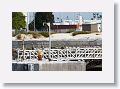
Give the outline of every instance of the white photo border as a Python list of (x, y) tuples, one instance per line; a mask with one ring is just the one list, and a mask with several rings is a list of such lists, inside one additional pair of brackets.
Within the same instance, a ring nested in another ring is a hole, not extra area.
[[(113, 0), (68, 0), (54, 0), (30, 1), (31, 0), (12, 1), (4, 0), (1, 5), (1, 13), (0, 17), (1, 21), (0, 39), (1, 40), (0, 53), (1, 58), (0, 61), (0, 72), (1, 70), (0, 78), (0, 82), (5, 83), (114, 83), (114, 5)], [(102, 53), (103, 51), (102, 60), (102, 71), (12, 71), (12, 12), (102, 12)]]

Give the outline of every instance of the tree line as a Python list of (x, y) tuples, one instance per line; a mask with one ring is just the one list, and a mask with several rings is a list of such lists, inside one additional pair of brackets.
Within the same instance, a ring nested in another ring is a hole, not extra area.
[[(34, 28), (34, 21), (35, 23), (35, 29), (40, 30), (44, 28), (45, 28), (47, 27), (42, 24), (45, 23), (49, 23), (47, 22), (53, 23), (54, 21), (54, 16), (52, 12), (36, 12), (35, 15), (35, 19), (32, 19), (34, 20), (30, 22), (29, 25), (29, 30), (31, 30), (31, 32)], [(26, 28), (26, 24), (27, 24), (25, 20), (26, 16), (21, 12), (12, 12), (12, 29), (15, 29), (17, 31), (21, 29), (19, 28)]]

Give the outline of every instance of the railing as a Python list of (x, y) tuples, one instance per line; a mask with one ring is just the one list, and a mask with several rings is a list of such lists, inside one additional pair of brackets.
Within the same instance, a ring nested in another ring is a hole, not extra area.
[[(66, 61), (73, 60), (88, 59), (101, 59), (102, 57), (102, 49), (100, 48), (72, 48), (68, 49), (51, 49), (50, 54), (50, 59), (58, 61)], [(48, 50), (44, 50), (44, 57), (45, 59), (48, 58), (49, 54), (48, 56), (49, 52), (49, 50), (47, 49)]]
[[(43, 59), (51, 59), (51, 61), (64, 61), (77, 60), (92, 59), (102, 59), (102, 48), (69, 48), (65, 49), (51, 49), (49, 53), (49, 49), (45, 49), (43, 50), (44, 56), (43, 54)], [(35, 50), (23, 50), (25, 51), (21, 50), (18, 50), (18, 60), (31, 60), (31, 61), (39, 58), (37, 56), (37, 51)]]
[(25, 51), (21, 50), (18, 50), (18, 56), (17, 60), (20, 61), (28, 60), (31, 61), (35, 61), (33, 60), (38, 59), (37, 54), (38, 54), (36, 50), (23, 50)]

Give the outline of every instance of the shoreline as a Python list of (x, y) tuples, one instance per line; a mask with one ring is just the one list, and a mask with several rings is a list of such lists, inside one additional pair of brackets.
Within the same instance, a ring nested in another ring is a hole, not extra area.
[[(71, 35), (71, 33), (58, 33), (56, 34), (52, 34), (50, 37), (52, 42), (53, 41), (70, 41), (68, 40), (73, 41), (78, 41), (78, 40), (82, 41), (86, 41), (89, 40), (87, 41), (94, 40), (102, 40), (102, 35), (100, 32), (99, 35), (95, 35), (99, 33), (84, 34), (81, 34), (74, 36)], [(27, 37), (23, 40), (25, 41), (49, 41), (49, 37), (45, 38), (46, 37), (37, 38), (33, 38)], [(15, 38), (17, 37), (12, 37), (12, 41), (23, 41), (21, 40), (19, 40)]]

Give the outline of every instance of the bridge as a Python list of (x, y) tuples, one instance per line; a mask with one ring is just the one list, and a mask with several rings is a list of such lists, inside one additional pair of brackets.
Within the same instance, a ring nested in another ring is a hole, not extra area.
[[(88, 59), (102, 59), (102, 48), (74, 48), (58, 49), (50, 49), (50, 52), (48, 48), (45, 48), (43, 51), (43, 60), (47, 59), (51, 59), (51, 61), (76, 61)], [(19, 61), (26, 60), (33, 60), (38, 59), (37, 52), (37, 50), (23, 50), (25, 51), (21, 50), (18, 50), (18, 56), (17, 60)]]
[[(94, 64), (99, 64), (97, 63), (102, 61), (100, 61), (102, 58), (102, 48), (76, 48), (72, 47), (74, 48), (58, 49), (50, 49), (50, 50), (47, 48), (43, 49), (43, 55), (44, 53), (42, 60), (45, 60), (40, 62), (38, 60), (38, 55), (37, 50), (18, 50), (17, 52), (17, 56), (16, 60), (14, 60), (12, 65), (13, 71), (20, 71), (24, 70), (23, 71), (27, 70), (34, 71), (84, 71), (87, 69), (85, 68), (90, 68), (92, 63), (92, 67), (94, 62)], [(46, 62), (47, 59), (51, 59), (52, 60), (48, 62), (48, 61)], [(96, 60), (95, 61), (90, 61), (92, 60)]]

